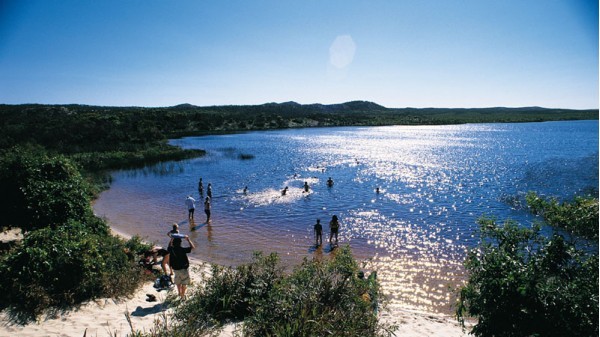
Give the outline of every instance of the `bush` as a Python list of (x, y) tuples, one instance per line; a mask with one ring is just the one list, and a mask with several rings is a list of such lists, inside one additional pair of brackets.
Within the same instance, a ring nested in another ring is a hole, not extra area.
[(577, 249), (557, 235), (547, 239), (540, 234), (540, 227), (524, 228), (511, 221), (507, 221), (503, 226), (498, 226), (493, 219), (483, 218), (479, 221), (483, 241), (478, 248), (470, 252), (465, 264), (469, 277), (467, 284), (461, 289), (456, 315), (462, 324), (466, 316), (477, 317), (478, 321), (471, 332), (476, 336), (598, 336), (598, 257)]
[(583, 236), (585, 238), (598, 240), (599, 230), (599, 209), (599, 203), (597, 198), (587, 197), (577, 197), (571, 202), (565, 202), (561, 203), (555, 198), (551, 198), (545, 199), (530, 191), (526, 197), (527, 202), (532, 212), (542, 216), (549, 225), (567, 230), (568, 232)]
[(46, 311), (65, 310), (72, 306), (87, 300), (99, 297), (115, 297), (127, 295), (135, 289), (143, 278), (142, 270), (136, 265), (138, 253), (146, 247), (137, 236), (126, 242), (111, 235), (108, 225), (101, 219), (94, 216), (90, 205), (91, 195), (89, 186), (72, 163), (61, 155), (52, 156), (39, 147), (23, 146), (5, 152), (0, 160), (0, 184), (3, 188), (0, 197), (0, 210), (3, 214), (4, 227), (18, 226), (27, 231), (23, 241), (0, 258), (0, 273), (5, 278), (0, 285), (0, 309), (8, 308), (12, 318), (22, 323), (35, 318)]
[(23, 147), (17, 147), (4, 154), (0, 160), (0, 185), (2, 189), (0, 196), (0, 211), (3, 215), (2, 220), (7, 227), (13, 226), (28, 230), (49, 226), (55, 227), (65, 223), (70, 219), (84, 219), (92, 216), (92, 211), (90, 205), (91, 196), (89, 187), (75, 166), (64, 157), (59, 155), (51, 156), (39, 148)]
[(283, 271), (278, 265), (279, 258), (276, 254), (264, 255), (260, 253), (255, 253), (253, 261), (248, 264), (244, 264), (235, 268), (231, 268), (213, 265), (211, 269), (211, 277), (206, 280), (205, 284), (193, 290), (189, 299), (176, 310), (174, 318), (188, 329), (204, 331), (214, 326), (219, 326), (229, 321), (241, 321), (252, 314), (255, 305), (267, 298), (275, 283), (283, 277)]
[[(378, 322), (377, 313), (378, 305), (381, 301), (378, 284), (375, 277), (365, 278), (358, 277), (360, 271), (358, 265), (351, 255), (349, 247), (344, 247), (339, 249), (330, 261), (323, 262), (306, 260), (289, 275), (285, 274), (278, 265), (278, 256), (273, 254), (267, 256), (257, 253), (252, 263), (233, 268), (213, 266), (211, 277), (198, 287), (192, 290), (190, 298), (178, 304), (174, 313), (174, 321), (159, 323), (148, 336), (200, 336), (216, 332), (227, 322), (243, 322), (243, 336), (375, 336), (390, 335), (391, 328)], [(136, 337), (141, 335), (138, 331)]]
[(134, 259), (127, 255), (126, 244), (120, 239), (89, 228), (97, 227), (72, 220), (56, 229), (46, 228), (33, 231), (26, 235), (21, 247), (12, 251), (0, 260), (0, 272), (4, 279), (0, 286), (0, 303), (9, 308), (12, 318), (20, 322), (24, 322), (34, 319), (45, 311), (62, 310), (87, 300), (99, 297), (121, 296), (131, 293), (137, 286), (142, 276), (140, 268), (136, 266)]
[(244, 333), (250, 336), (323, 336), (332, 334), (336, 336), (377, 336), (384, 333), (379, 328), (377, 314), (378, 286), (374, 278), (369, 279), (359, 278), (360, 269), (351, 255), (349, 247), (340, 250), (331, 261), (324, 263), (306, 260), (290, 275), (277, 282), (266, 298), (259, 299), (252, 316), (245, 320)]

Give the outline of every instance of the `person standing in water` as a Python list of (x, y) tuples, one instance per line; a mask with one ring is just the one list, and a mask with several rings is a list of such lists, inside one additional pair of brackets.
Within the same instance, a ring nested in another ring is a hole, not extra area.
[(212, 199), (212, 186), (210, 182), (207, 187), (207, 196)]
[(189, 195), (186, 200), (186, 205), (188, 209), (188, 219), (192, 219), (194, 218), (195, 204), (196, 200), (190, 195)]
[(332, 187), (334, 184), (334, 182), (332, 178), (330, 176), (327, 181), (327, 185), (328, 187)]
[(330, 228), (330, 233), (329, 242), (331, 245), (333, 236), (335, 236), (335, 241), (336, 245), (338, 243), (338, 239), (339, 223), (338, 217), (335, 215), (333, 215), (331, 220), (329, 224)]
[(203, 183), (202, 178), (200, 178), (198, 184), (198, 190), (200, 197), (203, 197)]
[(287, 194), (288, 188), (287, 186), (282, 190), (281, 195), (284, 196)]
[(315, 238), (317, 247), (318, 246), (322, 244), (322, 226), (320, 222), (320, 219), (316, 219), (316, 223), (314, 226)]
[(310, 188), (307, 182), (305, 180), (304, 185), (304, 192), (308, 193), (310, 189)]
[(211, 213), (211, 209), (210, 198), (208, 197), (206, 197), (204, 204), (204, 210), (207, 217), (206, 223), (208, 224), (210, 221)]

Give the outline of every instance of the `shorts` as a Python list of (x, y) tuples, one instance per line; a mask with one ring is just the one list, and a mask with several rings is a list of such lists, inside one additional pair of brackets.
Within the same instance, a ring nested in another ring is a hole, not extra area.
[(191, 281), (188, 269), (182, 269), (178, 270), (174, 270), (175, 275), (174, 282), (177, 285), (188, 285), (192, 282)]
[(331, 233), (336, 234), (338, 233), (338, 228), (331, 228)]

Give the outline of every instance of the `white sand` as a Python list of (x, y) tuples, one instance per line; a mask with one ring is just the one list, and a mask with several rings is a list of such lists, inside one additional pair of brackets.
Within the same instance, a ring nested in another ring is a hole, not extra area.
[[(64, 336), (82, 337), (87, 330), (87, 337), (119, 336), (124, 337), (132, 330), (126, 318), (126, 313), (130, 313), (131, 323), (136, 330), (149, 331), (153, 326), (155, 320), (160, 320), (164, 314), (169, 314), (169, 310), (163, 307), (162, 302), (166, 296), (166, 291), (156, 292), (151, 281), (142, 286), (130, 299), (117, 300), (111, 299), (101, 299), (90, 302), (57, 317), (43, 317), (37, 322), (22, 326), (10, 322), (5, 312), (0, 312), (0, 336), (9, 336), (32, 337), (47, 336), (51, 337)], [(382, 319), (393, 322), (399, 326), (396, 335), (406, 337), (429, 336), (464, 337), (468, 334), (463, 331), (453, 317), (441, 315), (413, 312), (394, 307), (390, 312), (382, 313)], [(236, 328), (233, 324), (226, 327), (220, 336), (225, 337), (233, 336), (233, 332)], [(154, 294), (157, 298), (157, 302), (146, 302), (147, 294)], [(194, 282), (202, 282), (200, 272), (195, 272), (192, 277)], [(200, 265), (200, 261), (193, 260), (193, 264)], [(123, 232), (118, 235), (127, 236)]]

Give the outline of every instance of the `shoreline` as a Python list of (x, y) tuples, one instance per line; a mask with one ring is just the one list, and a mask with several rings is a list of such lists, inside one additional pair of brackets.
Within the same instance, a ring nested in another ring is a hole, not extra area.
[[(99, 337), (106, 336), (125, 336), (132, 332), (128, 316), (134, 329), (144, 332), (149, 332), (154, 326), (155, 320), (159, 320), (170, 313), (170, 309), (163, 306), (163, 302), (166, 297), (166, 292), (158, 292), (153, 286), (153, 282), (145, 282), (141, 287), (128, 297), (119, 299), (107, 298), (96, 299), (82, 304), (62, 314), (54, 315), (45, 315), (39, 318), (37, 322), (21, 325), (13, 323), (8, 319), (6, 312), (0, 312), (0, 335), (13, 335), (25, 337), (52, 336), (79, 337), (83, 335)], [(399, 307), (390, 307), (380, 314), (380, 319), (397, 325), (399, 327), (394, 331), (397, 336), (418, 337), (424, 336), (465, 337), (469, 334), (462, 329), (453, 317), (449, 315), (414, 311)], [(202, 281), (203, 268), (206, 268), (206, 262), (194, 257), (190, 257), (193, 284), (197, 284)], [(223, 337), (233, 337), (237, 328), (237, 324), (228, 324), (218, 336)], [(112, 234), (125, 239), (130, 239), (134, 235), (111, 228)], [(154, 294), (157, 298), (157, 302), (146, 302), (146, 294)], [(6, 237), (5, 233), (1, 234)]]

